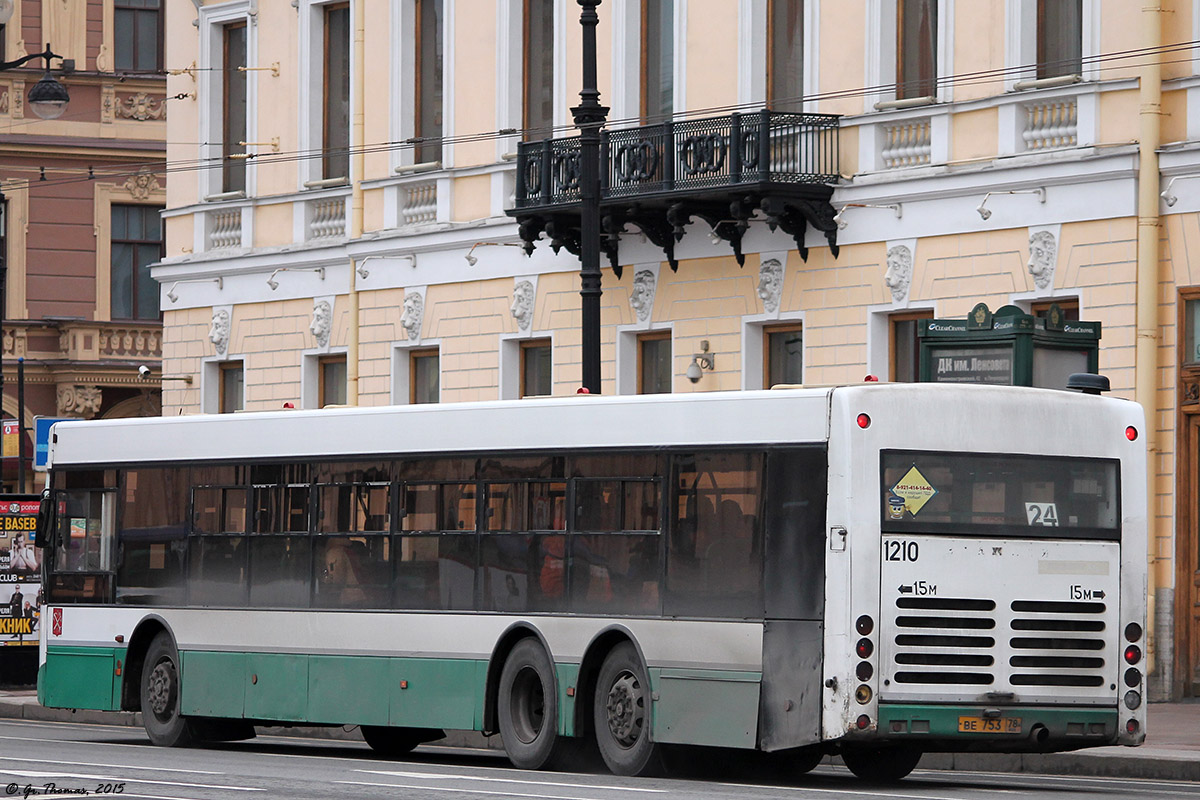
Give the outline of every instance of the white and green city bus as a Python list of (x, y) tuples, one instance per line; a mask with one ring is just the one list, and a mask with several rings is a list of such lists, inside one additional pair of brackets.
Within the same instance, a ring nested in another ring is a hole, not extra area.
[(394, 756), (454, 729), (498, 733), (513, 764), (536, 769), (594, 742), (612, 772), (639, 775), (655, 769), (664, 744), (766, 750), (801, 771), (834, 751), (861, 777), (892, 780), (908, 774), (924, 751), (1060, 751), (1143, 741), (1145, 716), (1146, 471), (1140, 407), (1128, 401), (1059, 391), (1005, 387), (865, 384), (832, 388), (631, 397), (586, 396), (431, 406), (357, 408), (63, 423), (54, 428), (44, 530), (46, 591), (38, 699), (50, 707), (141, 710), (150, 739), (160, 745), (252, 737), (254, 725), (358, 725), (371, 747)]

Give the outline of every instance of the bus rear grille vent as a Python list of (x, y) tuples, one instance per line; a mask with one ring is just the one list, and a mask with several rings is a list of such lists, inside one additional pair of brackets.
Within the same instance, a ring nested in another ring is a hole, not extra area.
[(905, 609), (943, 610), (958, 611), (991, 611), (996, 608), (996, 604), (993, 600), (981, 599), (953, 598), (919, 597), (899, 597), (896, 601), (897, 608)]
[(990, 652), (996, 645), (996, 638), (982, 633), (995, 629), (996, 601), (980, 598), (928, 597), (896, 597), (896, 607), (906, 612), (895, 617), (895, 626), (899, 632), (895, 639), (899, 650), (893, 658), (898, 669), (892, 677), (897, 684), (954, 685), (994, 685), (995, 677), (991, 670), (995, 663), (995, 656)]
[(1018, 614), (1010, 623), (1013, 632), (1043, 633), (1043, 635), (1015, 635), (1010, 640), (1010, 646), (1016, 653), (1008, 661), (1014, 671), (1010, 679), (1013, 686), (1068, 687), (1098, 687), (1104, 685), (1104, 658), (1097, 652), (1105, 649), (1105, 641), (1086, 634), (1101, 634), (1106, 628), (1104, 621), (1097, 617), (1107, 610), (1104, 602), (1080, 602), (1019, 600), (1012, 602), (1011, 609)]
[(948, 672), (942, 671), (930, 672), (902, 671), (896, 673), (894, 677), (897, 683), (908, 684), (949, 684), (958, 685), (962, 684), (983, 685), (991, 685), (995, 678), (989, 673), (959, 672)]

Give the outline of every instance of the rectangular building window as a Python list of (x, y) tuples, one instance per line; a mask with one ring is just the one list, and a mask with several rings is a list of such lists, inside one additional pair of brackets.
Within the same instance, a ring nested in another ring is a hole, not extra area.
[(525, 0), (524, 11), (523, 113), (523, 127), (526, 140), (537, 140), (550, 137), (552, 133), (554, 105), (554, 0)]
[(801, 324), (773, 326), (764, 329), (764, 350), (768, 356), (764, 360), (765, 373), (764, 378), (764, 387), (768, 388), (780, 384), (801, 384), (803, 380), (803, 341)]
[(638, 338), (638, 394), (668, 393), (672, 392), (672, 345), (670, 332), (644, 334)]
[(247, 25), (243, 22), (226, 25), (223, 29), (224, 44), (222, 65), (223, 97), (222, 138), (223, 173), (222, 192), (246, 191), (245, 158), (232, 158), (236, 155), (244, 155), (245, 149), (241, 143), (247, 139), (247, 73), (237, 70), (247, 64)]
[(1080, 319), (1079, 312), (1079, 301), (1076, 299), (1060, 299), (1049, 301), (1041, 301), (1032, 303), (1030, 309), (1030, 315), (1037, 317), (1044, 318), (1048, 316), (1052, 305), (1058, 305), (1062, 314), (1062, 319), (1070, 321), (1077, 321)]
[(894, 382), (916, 382), (919, 377), (919, 342), (918, 333), (920, 321), (933, 318), (932, 312), (926, 311), (891, 315), (890, 320), (890, 335), (891, 371), (890, 380)]
[(142, 320), (156, 320), (160, 318), (159, 297), (159, 284), (150, 277), (150, 265), (160, 260), (164, 254), (160, 207), (149, 206), (111, 205), (111, 272), (110, 315), (113, 320), (137, 319)]
[(659, 122), (671, 116), (674, 110), (673, 93), (674, 33), (674, 0), (642, 0), (641, 29), (641, 70), (642, 80), (641, 117), (648, 122)]
[(897, 0), (897, 99), (935, 96), (937, 89), (937, 10), (938, 0)]
[(415, 137), (429, 141), (417, 144), (415, 150), (415, 162), (420, 163), (441, 161), (441, 138), (443, 134), (442, 106), (443, 100), (443, 0), (416, 0), (416, 72)]
[(347, 401), (347, 366), (346, 355), (322, 357), (319, 361), (319, 381), (318, 394), (320, 407), (332, 405), (345, 405)]
[(802, 104), (803, 80), (803, 0), (769, 0), (768, 20), (767, 97), (768, 105), (772, 110), (800, 112)]
[(220, 365), (220, 404), (219, 413), (230, 413), (242, 410), (244, 406), (244, 367), (242, 361), (224, 363)]
[(521, 397), (538, 396), (549, 396), (552, 392), (551, 376), (552, 358), (551, 342), (549, 338), (522, 342), (520, 371), (521, 375)]
[(1082, 73), (1082, 0), (1037, 0), (1037, 78), (1047, 78), (1068, 75), (1078, 75)]
[(350, 11), (348, 3), (326, 7), (324, 31), (325, 70), (323, 116), (323, 178), (346, 178), (349, 174), (350, 86)]
[(414, 404), (435, 403), (439, 402), (440, 396), (440, 372), (439, 353), (437, 349), (413, 351), (410, 355), (410, 402)]
[(114, 64), (117, 72), (156, 72), (162, 69), (162, 48), (161, 44), (162, 20), (161, 0), (114, 0), (114, 42)]

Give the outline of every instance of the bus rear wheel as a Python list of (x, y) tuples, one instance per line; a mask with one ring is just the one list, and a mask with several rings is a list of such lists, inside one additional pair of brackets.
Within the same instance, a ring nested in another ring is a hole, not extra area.
[(159, 746), (177, 747), (190, 745), (195, 738), (188, 720), (180, 714), (181, 685), (179, 675), (179, 656), (170, 636), (165, 631), (157, 634), (148, 648), (141, 675), (140, 702), (144, 727), (152, 743)]
[(662, 760), (659, 748), (651, 739), (650, 725), (651, 707), (650, 685), (646, 671), (633, 645), (627, 642), (617, 646), (607, 655), (598, 674), (593, 711), (593, 721), (598, 748), (611, 773), (632, 776), (652, 774), (662, 771)]
[(886, 783), (898, 781), (910, 774), (919, 762), (922, 755), (920, 750), (910, 747), (876, 748), (846, 750), (841, 753), (843, 761), (853, 774), (862, 779), (873, 782)]
[(526, 638), (517, 643), (506, 660), (500, 678), (498, 698), (498, 725), (507, 755), (515, 766), (525, 769), (540, 769), (549, 765), (558, 740), (557, 728), (558, 716), (556, 687), (552, 663), (543, 647), (534, 638)]

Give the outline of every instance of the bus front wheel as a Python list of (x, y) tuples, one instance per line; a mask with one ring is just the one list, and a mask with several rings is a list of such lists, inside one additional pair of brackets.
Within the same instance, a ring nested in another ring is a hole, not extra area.
[(917, 766), (922, 754), (920, 750), (910, 747), (888, 747), (846, 750), (841, 753), (843, 761), (853, 774), (864, 780), (883, 783), (897, 781), (905, 777)]
[(526, 769), (540, 769), (547, 766), (554, 754), (557, 741), (557, 697), (553, 666), (543, 647), (534, 638), (526, 638), (517, 643), (506, 660), (500, 678), (498, 698), (498, 724), (506, 753), (515, 766)]
[(607, 655), (598, 674), (593, 711), (593, 719), (598, 747), (607, 766), (613, 774), (629, 776), (645, 775), (661, 771), (662, 763), (658, 746), (652, 742), (650, 729), (651, 701), (650, 685), (646, 671), (633, 645), (627, 642), (617, 646)]
[(181, 687), (179, 675), (179, 657), (171, 638), (166, 632), (159, 632), (152, 641), (147, 651), (141, 675), (140, 700), (144, 727), (152, 743), (156, 745), (169, 747), (186, 746), (192, 743), (193, 735), (188, 720), (180, 714), (180, 701)]

